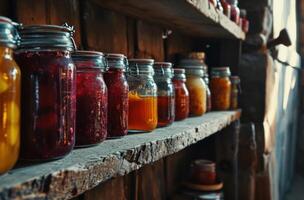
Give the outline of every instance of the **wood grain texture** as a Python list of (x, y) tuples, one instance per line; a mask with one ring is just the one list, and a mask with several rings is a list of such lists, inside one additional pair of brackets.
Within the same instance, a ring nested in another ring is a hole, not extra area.
[(38, 0), (40, 1), (34, 0), (16, 0), (16, 5), (15, 12), (16, 18), (19, 23), (28, 24), (44, 24), (48, 23), (47, 18), (48, 13), (47, 8), (47, 4), (46, 0)]
[(11, 1), (9, 0), (0, 0), (0, 16), (12, 17), (11, 14), (12, 16), (11, 9)]
[(89, 1), (83, 1), (81, 5), (83, 8), (84, 13), (82, 14), (83, 36), (83, 42), (84, 48), (92, 50), (96, 50), (109, 53), (117, 53), (128, 54), (128, 48), (127, 41), (128, 43), (127, 32), (127, 18), (123, 15), (104, 9), (102, 9), (95, 4)]
[(137, 182), (137, 195), (136, 200), (149, 200), (162, 199), (166, 199), (166, 187), (165, 182), (164, 165), (164, 161), (165, 160), (161, 159), (160, 160), (152, 164), (148, 165), (145, 166), (138, 171), (136, 180)]
[(109, 1), (101, 0), (91, 0), (103, 7), (114, 10), (145, 20), (162, 25), (169, 28), (176, 29), (185, 33), (192, 35), (207, 37), (218, 38), (244, 39), (245, 35), (239, 27), (220, 12), (218, 11), (206, 1), (196, 0), (167, 0), (169, 1), (156, 0), (152, 1), (148, 0), (113, 0)]
[(156, 130), (148, 134), (134, 134), (115, 140), (107, 140), (99, 145), (90, 148), (76, 149), (70, 154), (62, 159), (37, 165), (24, 166), (11, 170), (10, 173), (0, 177), (0, 199), (23, 198), (28, 198), (36, 196), (42, 198), (68, 199), (78, 195), (112, 178), (125, 175), (146, 165), (154, 162), (160, 159), (178, 152), (189, 146), (198, 142), (217, 132), (227, 126), (232, 122), (240, 118), (240, 111), (227, 111), (225, 112), (212, 112), (200, 117), (192, 118), (179, 122), (174, 123), (172, 126)]
[(55, 0), (48, 0), (48, 10), (49, 14), (46, 16), (49, 18), (48, 20), (50, 24), (61, 25), (67, 22), (70, 26), (74, 26), (75, 32), (74, 38), (77, 46), (81, 48), (81, 39), (80, 18), (80, 13), (79, 0), (59, 0), (61, 1)]
[(164, 61), (164, 42), (162, 38), (163, 33), (163, 29), (153, 24), (147, 23), (142, 21), (138, 21), (137, 24), (137, 29), (136, 36), (137, 34), (136, 43), (136, 55), (134, 55), (138, 58), (152, 58), (156, 60), (154, 61)]

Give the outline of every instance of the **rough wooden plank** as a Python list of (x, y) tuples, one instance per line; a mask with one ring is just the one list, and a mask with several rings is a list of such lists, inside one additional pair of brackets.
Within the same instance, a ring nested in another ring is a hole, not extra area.
[(81, 47), (81, 37), (80, 22), (79, 1), (77, 0), (59, 0), (61, 1), (55, 0), (48, 0), (49, 15), (46, 17), (49, 17), (49, 20), (48, 20), (50, 24), (61, 25), (65, 23), (67, 23), (72, 26), (74, 26), (75, 31), (75, 35), (74, 38), (76, 43), (78, 47)]
[(165, 194), (166, 188), (165, 182), (164, 165), (164, 161), (165, 160), (161, 159), (160, 160), (156, 162), (149, 165), (147, 165), (142, 168), (136, 173), (137, 175), (136, 182), (137, 180), (137, 195), (135, 198), (136, 200), (140, 200), (144, 199), (145, 200), (166, 199), (166, 192)]
[(191, 118), (184, 121), (174, 123), (172, 126), (156, 130), (150, 133), (138, 134), (134, 134), (115, 140), (107, 140), (99, 145), (89, 148), (76, 149), (70, 154), (64, 158), (56, 161), (35, 165), (19, 167), (0, 177), (0, 199), (23, 198), (54, 198), (67, 199), (78, 195), (113, 177), (125, 175), (132, 171), (140, 168), (144, 165), (154, 162), (164, 157), (175, 153), (217, 132), (236, 120), (240, 118), (240, 111), (228, 111), (226, 112), (211, 112), (201, 117)]
[(196, 0), (182, 0), (178, 1), (174, 0), (169, 0), (165, 1), (161, 0), (156, 0), (152, 1), (148, 0), (114, 0), (110, 1), (104, 0), (91, 0), (103, 7), (112, 9), (142, 19), (157, 23), (173, 29), (178, 29), (183, 32), (188, 34), (207, 37), (218, 38), (233, 38), (244, 39), (245, 35), (239, 27), (235, 23), (231, 21), (224, 15), (218, 11), (206, 1)]
[(135, 57), (140, 58), (152, 58), (156, 60), (154, 61), (164, 61), (164, 42), (162, 38), (163, 33), (163, 29), (160, 28), (153, 24), (150, 24), (142, 21), (138, 21), (137, 24), (136, 53)]
[(82, 1), (83, 11), (82, 17), (83, 33), (83, 44), (86, 49), (95, 50), (110, 53), (121, 53), (126, 54), (128, 53), (127, 36), (127, 18), (123, 15), (104, 9), (102, 9), (95, 4), (89, 1)]
[(0, 0), (0, 6), (1, 4), (0, 9), (0, 16), (12, 17), (11, 16), (12, 13), (10, 12), (11, 10), (11, 5), (10, 0)]
[(15, 12), (16, 16), (18, 22), (25, 24), (45, 24), (47, 23), (47, 19), (46, 17), (48, 12), (47, 11), (47, 5), (46, 0), (38, 0), (40, 1), (34, 0), (16, 0), (16, 8)]

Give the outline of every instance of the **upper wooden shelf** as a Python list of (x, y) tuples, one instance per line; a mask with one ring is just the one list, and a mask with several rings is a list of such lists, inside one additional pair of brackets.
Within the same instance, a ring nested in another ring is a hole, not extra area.
[(240, 27), (233, 22), (222, 13), (214, 8), (209, 2), (208, 0), (91, 0), (101, 6), (112, 10), (159, 24), (172, 29), (176, 29), (182, 32), (192, 35), (200, 37), (231, 39), (238, 39), (245, 40), (245, 34)]
[(150, 133), (134, 134), (128, 135), (122, 138), (113, 140), (107, 140), (100, 144), (89, 148), (84, 148), (76, 149), (70, 154), (64, 158), (59, 160), (31, 165), (18, 166), (5, 175), (0, 176), (0, 200), (13, 199), (68, 199), (78, 195), (96, 186), (100, 183), (117, 176), (121, 176), (138, 169), (145, 165), (177, 152), (217, 132), (227, 126), (232, 122), (240, 118), (240, 111), (228, 111), (226, 112), (211, 112), (201, 117), (191, 118), (180, 122), (176, 122), (171, 126), (164, 128), (158, 129)]

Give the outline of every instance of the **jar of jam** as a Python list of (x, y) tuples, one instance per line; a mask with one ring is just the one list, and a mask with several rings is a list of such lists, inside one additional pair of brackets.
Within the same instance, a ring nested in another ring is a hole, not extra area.
[(152, 59), (129, 59), (129, 65), (128, 74), (127, 78), (130, 89), (129, 94), (129, 131), (134, 132), (148, 132), (154, 130), (157, 126), (158, 121), (157, 102), (157, 86), (153, 78), (154, 72), (153, 66), (154, 60)]
[(189, 114), (189, 93), (185, 83), (186, 83), (186, 80), (185, 69), (176, 68), (172, 70), (174, 71), (173, 83), (175, 91), (175, 121), (177, 121), (182, 120), (187, 118)]
[(15, 53), (15, 58), (21, 69), (22, 75), (22, 117), (21, 158), (28, 160), (46, 160), (60, 158), (66, 155), (73, 149), (75, 141), (75, 126), (76, 104), (76, 69), (71, 57), (71, 51), (74, 51), (76, 47), (73, 38), (73, 28), (66, 26), (39, 25), (35, 26), (23, 26), (19, 27), (19, 31), (21, 39), (19, 48)]
[(240, 21), (239, 25), (245, 33), (248, 33), (249, 29), (249, 22), (247, 18), (247, 11), (243, 9), (241, 9), (240, 14)]
[(201, 61), (193, 59), (182, 59), (180, 63), (180, 68), (184, 68), (186, 71), (186, 78), (187, 76), (186, 85), (188, 89), (190, 98), (189, 105), (189, 112), (190, 116), (200, 116), (207, 112), (207, 87), (202, 77), (204, 77), (204, 72), (202, 63), (200, 63)]
[(128, 129), (128, 115), (129, 107), (128, 96), (129, 88), (125, 74), (127, 62), (126, 56), (119, 54), (107, 54), (106, 58), (108, 65), (108, 69), (104, 75), (104, 79), (108, 89), (108, 138), (114, 138), (121, 137), (127, 135)]
[(226, 0), (221, 0), (221, 2), (225, 16), (226, 15), (230, 20), (231, 16), (231, 5), (229, 3), (228, 4)]
[(0, 86), (0, 155), (0, 175), (4, 173), (13, 167), (17, 160), (19, 155), (20, 139), (20, 89), (21, 75), (20, 70), (13, 58), (13, 51), (17, 45), (18, 36), (15, 27), (13, 23), (10, 19), (4, 17), (0, 17)]
[(228, 110), (230, 107), (231, 87), (230, 75), (231, 75), (229, 67), (222, 67), (220, 68), (213, 68), (211, 72), (211, 81), (210, 85), (211, 87), (211, 91), (212, 109), (215, 110)]
[(220, 0), (217, 0), (217, 6), (216, 7), (220, 12), (224, 12), (224, 10)]
[(173, 73), (172, 68), (172, 64), (168, 62), (155, 62), (153, 67), (155, 72), (154, 79), (157, 85), (157, 95), (158, 123), (158, 127), (163, 127), (172, 124), (175, 118), (175, 94), (174, 87), (172, 81)]
[(229, 18), (237, 24), (239, 24), (240, 14), (240, 10), (238, 6), (238, 1), (236, 0), (226, 0), (229, 4), (230, 2), (231, 8), (231, 18)]
[(237, 76), (232, 76), (230, 77), (231, 83), (231, 98), (230, 103), (231, 101), (230, 109), (234, 110), (238, 108), (238, 97), (240, 89), (240, 78)]
[(108, 102), (107, 95), (107, 89), (105, 83), (103, 79), (103, 73), (106, 67), (105, 62), (104, 56), (101, 52), (85, 51), (77, 51), (72, 54), (72, 58), (76, 66), (76, 80), (77, 84), (76, 101), (76, 146), (85, 146), (97, 144), (101, 142), (106, 139), (107, 133), (107, 106)]
[(191, 168), (191, 179), (194, 183), (206, 185), (211, 185), (215, 183), (216, 181), (216, 164), (213, 162), (208, 160), (204, 160), (200, 159), (201, 160), (196, 160), (192, 163)]

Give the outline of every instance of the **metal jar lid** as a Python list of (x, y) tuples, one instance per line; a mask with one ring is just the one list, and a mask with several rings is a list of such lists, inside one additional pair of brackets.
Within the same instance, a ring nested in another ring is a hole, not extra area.
[(17, 24), (13, 22), (8, 18), (0, 16), (0, 45), (2, 46), (6, 46), (12, 48), (16, 48), (18, 44), (19, 38), (19, 36), (16, 27)]
[(76, 65), (76, 68), (95, 68), (105, 70), (107, 65), (106, 64), (105, 58), (103, 53), (102, 52), (92, 51), (76, 51), (72, 53), (72, 58)]
[(105, 56), (108, 67), (114, 69), (112, 68), (117, 69), (121, 69), (125, 70), (126, 69), (128, 65), (128, 61), (126, 56), (122, 54), (110, 53), (106, 54)]
[(174, 68), (173, 71), (174, 76), (173, 77), (174, 80), (181, 80), (186, 81), (185, 69), (179, 68)]
[(236, 85), (240, 84), (240, 80), (239, 76), (231, 76), (230, 79), (232, 84), (236, 84)]
[(186, 71), (186, 75), (190, 75), (202, 77), (205, 75), (204, 70), (204, 65), (205, 65), (203, 61), (202, 60), (194, 59), (182, 59), (179, 63), (178, 67), (180, 68), (184, 68)]
[(76, 50), (76, 45), (73, 38), (74, 28), (64, 24), (63, 26), (51, 25), (25, 25), (27, 26), (20, 25), (18, 28), (21, 40), (20, 41), (20, 45), (18, 49), (31, 49), (38, 50), (52, 48), (60, 49), (65, 50), (72, 51)]
[(211, 76), (214, 77), (229, 77), (231, 74), (229, 67), (220, 67), (216, 68), (212, 68), (211, 72)]
[(155, 62), (153, 66), (155, 72), (155, 76), (158, 77), (172, 78), (173, 76), (172, 63), (168, 62)]
[(129, 59), (129, 66), (128, 70), (129, 74), (134, 75), (144, 74), (147, 75), (154, 75), (154, 71), (153, 67), (154, 61), (153, 59)]

